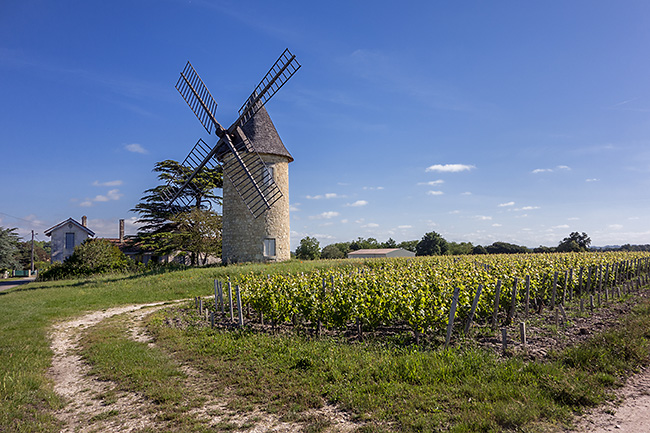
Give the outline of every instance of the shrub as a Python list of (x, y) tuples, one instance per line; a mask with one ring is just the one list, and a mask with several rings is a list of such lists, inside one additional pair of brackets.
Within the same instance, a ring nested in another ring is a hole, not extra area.
[(39, 280), (48, 280), (70, 278), (112, 272), (123, 272), (132, 271), (138, 269), (138, 265), (127, 257), (114, 245), (105, 239), (88, 239), (75, 248), (73, 255), (68, 258), (62, 264), (56, 263), (44, 272), (39, 275)]

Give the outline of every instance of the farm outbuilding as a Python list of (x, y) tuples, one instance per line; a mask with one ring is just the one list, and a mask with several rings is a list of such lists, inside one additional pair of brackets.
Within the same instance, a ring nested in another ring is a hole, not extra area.
[(386, 248), (382, 249), (362, 249), (354, 251), (348, 253), (348, 258), (382, 258), (405, 257), (414, 257), (416, 253), (400, 248)]

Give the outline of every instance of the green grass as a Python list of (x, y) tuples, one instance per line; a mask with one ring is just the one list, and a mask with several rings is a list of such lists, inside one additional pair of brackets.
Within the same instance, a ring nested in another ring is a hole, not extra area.
[[(202, 431), (202, 426), (182, 412), (201, 400), (186, 390), (176, 361), (190, 362), (222, 387), (230, 383), (235, 390), (229, 408), (245, 412), (259, 405), (287, 420), (302, 421), (305, 431), (323, 431), (328, 420), (303, 415), (304, 410), (332, 403), (350, 412), (362, 425), (360, 432), (445, 430), (472, 431), (532, 430), (539, 422), (559, 423), (568, 421), (573, 411), (599, 403), (624, 374), (646, 361), (650, 308), (646, 305), (618, 330), (600, 336), (584, 346), (557, 354), (553, 362), (542, 364), (511, 358), (505, 360), (472, 347), (447, 351), (427, 351), (376, 343), (350, 344), (334, 340), (310, 340), (296, 336), (283, 337), (242, 332), (227, 333), (196, 329), (181, 331), (162, 326), (161, 316), (154, 316), (151, 327), (157, 332), (165, 352), (126, 339), (121, 321), (112, 319), (93, 328), (84, 341), (87, 359), (93, 363), (96, 374), (116, 381), (121, 388), (137, 391), (162, 408), (187, 431)], [(120, 305), (182, 299), (211, 293), (213, 279), (250, 271), (269, 273), (307, 272), (315, 267), (332, 267), (332, 262), (291, 262), (283, 264), (219, 267), (143, 275), (111, 275), (83, 280), (31, 283), (0, 293), (0, 432), (55, 432), (61, 429), (51, 412), (66, 404), (55, 394), (46, 373), (52, 359), (47, 332), (53, 323), (85, 313)], [(116, 364), (122, 355), (120, 371), (107, 369), (99, 360), (106, 359)], [(223, 430), (235, 430), (237, 426), (224, 420)], [(120, 416), (109, 409), (98, 417)], [(168, 350), (179, 350), (172, 358)], [(147, 380), (150, 373), (159, 380)]]
[[(232, 405), (253, 405), (290, 418), (303, 411), (329, 403), (349, 412), (370, 431), (424, 431), (483, 432), (530, 429), (540, 423), (567, 423), (574, 412), (603, 402), (620, 375), (644, 362), (647, 356), (649, 331), (630, 334), (630, 329), (650, 329), (650, 312), (647, 308), (617, 332), (615, 337), (605, 337), (606, 346), (600, 340), (556, 355), (554, 361), (545, 363), (527, 362), (517, 357), (504, 359), (490, 352), (473, 347), (428, 351), (412, 347), (393, 347), (375, 342), (356, 344), (330, 339), (312, 340), (297, 336), (278, 336), (241, 331), (227, 332), (195, 327), (182, 330), (165, 326), (165, 315), (179, 314), (174, 310), (158, 313), (151, 318), (150, 325), (162, 346), (201, 369), (223, 393), (228, 386), (236, 390)], [(576, 356), (582, 360), (582, 364), (572, 361)]]
[(52, 323), (90, 311), (128, 304), (176, 300), (210, 293), (213, 279), (250, 271), (270, 273), (308, 271), (316, 267), (331, 267), (334, 262), (305, 262), (293, 261), (271, 266), (265, 265), (230, 266), (138, 275), (108, 275), (94, 278), (49, 282), (30, 283), (0, 293), (0, 431), (22, 432), (45, 431), (58, 431), (59, 427), (51, 412), (64, 404), (55, 394), (46, 373), (51, 361), (52, 353), (49, 348), (48, 331)]

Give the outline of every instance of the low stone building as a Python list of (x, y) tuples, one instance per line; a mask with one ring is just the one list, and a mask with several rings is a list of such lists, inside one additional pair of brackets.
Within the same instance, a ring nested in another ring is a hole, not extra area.
[(405, 257), (414, 257), (416, 253), (400, 248), (386, 248), (382, 249), (362, 249), (350, 252), (347, 256), (349, 258), (382, 258)]
[(87, 227), (87, 218), (83, 215), (81, 224), (72, 218), (70, 218), (48, 229), (44, 233), (46, 236), (51, 237), (51, 263), (62, 262), (73, 254), (74, 248), (82, 243), (87, 239), (95, 236), (95, 233)]

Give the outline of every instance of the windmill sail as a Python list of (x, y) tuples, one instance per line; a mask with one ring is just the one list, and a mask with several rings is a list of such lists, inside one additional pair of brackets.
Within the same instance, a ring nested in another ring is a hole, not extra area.
[(193, 171), (187, 178), (183, 173), (168, 182), (165, 194), (171, 204), (176, 200), (182, 201), (186, 206), (192, 202), (182, 193), (188, 187), (196, 189), (197, 194), (202, 192), (203, 185), (192, 182), (204, 167), (213, 168), (219, 165), (216, 155), (219, 151), (221, 158), (225, 161), (223, 167), (224, 171), (253, 216), (257, 218), (283, 196), (272, 176), (253, 145), (246, 137), (241, 127), (247, 124), (255, 115), (301, 66), (287, 48), (258, 85), (239, 111), (239, 117), (227, 131), (218, 123), (214, 115), (217, 105), (207, 88), (189, 61), (177, 83), (176, 88), (209, 134), (213, 128), (220, 139), (212, 149), (202, 140), (198, 142), (183, 162), (183, 166), (188, 167)]

